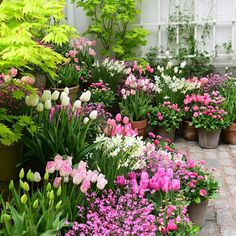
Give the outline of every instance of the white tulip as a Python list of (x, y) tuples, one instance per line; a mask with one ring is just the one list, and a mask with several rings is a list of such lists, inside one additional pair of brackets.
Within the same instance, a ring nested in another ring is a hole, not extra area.
[(25, 98), (25, 102), (27, 106), (30, 106), (29, 101), (29, 96), (26, 96)]
[(70, 88), (66, 87), (65, 86), (64, 91), (68, 96), (69, 94), (69, 89)]
[(46, 100), (44, 106), (44, 107), (46, 110), (50, 110), (52, 105), (51, 104), (51, 100)]
[(88, 102), (89, 101), (91, 96), (91, 92), (89, 91), (87, 91), (81, 94), (83, 95), (80, 96), (80, 100), (83, 102)]
[(30, 94), (28, 100), (28, 102), (29, 106), (36, 107), (39, 101), (39, 96), (36, 94)]
[(178, 73), (178, 67), (174, 67), (174, 73)]
[(44, 110), (44, 106), (43, 103), (38, 103), (37, 107), (36, 108), (37, 112), (42, 112)]
[(97, 112), (98, 111), (94, 110), (89, 114), (89, 118), (92, 120), (95, 120), (97, 117)]
[(87, 124), (89, 120), (88, 116), (87, 118), (86, 116), (83, 121), (84, 124)]
[(66, 96), (67, 98), (67, 94), (65, 92), (61, 92), (60, 98), (61, 102)]
[(64, 97), (62, 101), (62, 105), (66, 107), (70, 104), (70, 98), (68, 97)]
[(59, 91), (55, 90), (52, 94), (51, 98), (53, 98), (51, 99), (55, 101), (59, 98), (60, 92)]
[(182, 68), (184, 68), (186, 65), (186, 61), (185, 61), (181, 63), (180, 66)]
[(41, 181), (41, 177), (39, 172), (35, 172), (34, 175), (34, 182), (40, 182)]
[(44, 90), (42, 96), (41, 97), (41, 101), (44, 102), (47, 100), (50, 100), (51, 98), (51, 91), (49, 90)]
[(174, 65), (173, 64), (170, 60), (167, 64), (167, 67), (170, 68)]
[(74, 108), (79, 109), (81, 106), (81, 101), (80, 100), (76, 100), (73, 105)]

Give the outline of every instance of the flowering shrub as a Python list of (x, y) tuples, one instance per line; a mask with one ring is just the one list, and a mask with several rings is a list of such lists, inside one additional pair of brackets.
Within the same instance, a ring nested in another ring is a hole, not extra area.
[(123, 115), (128, 117), (132, 121), (139, 121), (145, 119), (147, 115), (151, 108), (150, 106), (151, 100), (151, 94), (153, 90), (153, 84), (149, 79), (143, 78), (138, 79), (132, 74), (130, 74), (125, 81), (124, 85), (120, 91), (122, 98), (122, 100), (120, 104), (121, 111)]
[(121, 114), (117, 114), (115, 118), (116, 119), (109, 119), (107, 120), (107, 124), (108, 126), (106, 130), (106, 134), (111, 137), (113, 137), (117, 135), (128, 136), (137, 136), (138, 134), (137, 130), (133, 130), (133, 129), (130, 122), (129, 124), (129, 120), (128, 117), (124, 117), (122, 118)]
[(179, 108), (178, 104), (171, 104), (171, 102), (167, 101), (164, 102), (156, 107), (154, 107), (150, 114), (149, 119), (149, 123), (154, 126), (161, 126), (165, 127), (167, 131), (171, 131), (177, 129), (175, 128), (179, 128), (180, 122), (181, 122), (183, 117), (183, 113), (181, 109)]
[(108, 85), (109, 84), (104, 84), (104, 82), (102, 81), (98, 81), (100, 82), (92, 83), (90, 86), (88, 90), (91, 92), (92, 96), (91, 102), (95, 103), (99, 103), (104, 104), (105, 107), (107, 108), (111, 108), (113, 104), (115, 99), (115, 95), (113, 91), (112, 91)]
[(192, 121), (193, 125), (197, 128), (203, 128), (209, 131), (217, 130), (218, 129), (227, 126), (227, 122), (225, 119), (226, 114), (227, 116), (227, 112), (222, 109), (221, 108), (223, 100), (223, 97), (220, 96), (218, 91), (214, 91), (210, 94), (209, 93), (205, 93), (202, 95), (197, 94), (186, 95), (185, 99), (184, 100), (184, 110), (187, 114), (187, 118), (188, 117), (192, 114), (193, 114)]
[(149, 203), (147, 199), (138, 197), (128, 193), (122, 195), (119, 190), (115, 191), (111, 191), (105, 192), (101, 197), (97, 197), (95, 193), (89, 196), (87, 200), (88, 202), (88, 207), (84, 209), (79, 207), (80, 209), (79, 213), (79, 217), (82, 221), (85, 217), (86, 222), (84, 223), (74, 222), (71, 230), (66, 233), (67, 236), (72, 235), (76, 235), (76, 233), (82, 233), (86, 235), (151, 235), (156, 235), (155, 217), (152, 213), (153, 209), (153, 205)]

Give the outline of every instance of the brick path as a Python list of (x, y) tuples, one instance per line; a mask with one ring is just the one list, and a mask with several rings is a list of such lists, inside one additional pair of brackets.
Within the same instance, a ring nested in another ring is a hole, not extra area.
[(193, 159), (198, 160), (204, 159), (206, 162), (208, 167), (212, 167), (216, 169), (215, 175), (219, 182), (220, 186), (219, 194), (217, 199), (210, 200), (208, 209), (207, 220), (205, 226), (201, 230), (200, 236), (236, 236), (236, 145), (228, 145), (222, 144), (216, 149), (203, 149), (198, 146), (197, 142), (188, 142), (183, 139), (178, 137), (175, 141), (176, 145), (178, 149), (186, 151), (190, 154)]

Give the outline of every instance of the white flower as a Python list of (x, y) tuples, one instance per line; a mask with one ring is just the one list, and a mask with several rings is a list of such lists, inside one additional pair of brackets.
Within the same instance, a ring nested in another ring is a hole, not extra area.
[(167, 57), (170, 55), (169, 51), (166, 51), (165, 54)]
[(50, 110), (52, 105), (51, 104), (51, 100), (46, 100), (44, 106), (45, 110)]
[(34, 175), (34, 182), (40, 182), (41, 181), (41, 177), (39, 172), (35, 172)]
[(83, 102), (88, 102), (89, 101), (91, 96), (91, 92), (89, 91), (87, 91), (81, 94), (83, 95), (80, 96), (80, 100)]
[(86, 125), (89, 120), (88, 116), (87, 118), (86, 116), (83, 121), (84, 125), (85, 123)]
[(94, 110), (89, 114), (89, 118), (92, 120), (95, 120), (97, 117), (97, 112), (98, 111)]
[(62, 101), (62, 105), (66, 107), (70, 104), (70, 98), (66, 96), (67, 97), (64, 97)]
[(174, 67), (174, 73), (176, 73), (177, 75), (178, 71), (178, 67)]
[(56, 101), (59, 97), (60, 93), (59, 91), (55, 90), (52, 94), (51, 96), (52, 100)]
[(64, 91), (68, 96), (69, 94), (69, 89), (70, 88), (66, 87), (65, 86)]
[(43, 103), (38, 103), (37, 107), (36, 108), (37, 112), (42, 112), (44, 110), (44, 106)]
[(42, 103), (43, 102), (47, 100), (50, 100), (51, 98), (51, 91), (49, 90), (44, 90), (42, 95), (41, 98)]
[(180, 66), (182, 68), (184, 68), (186, 65), (186, 61), (185, 61), (181, 63)]
[(67, 98), (67, 94), (64, 92), (62, 92), (60, 96), (61, 103), (62, 101), (66, 96)]
[(36, 107), (39, 101), (39, 98), (37, 94), (30, 94), (30, 95), (25, 97), (25, 101), (27, 106), (29, 106)]
[(167, 67), (170, 68), (174, 65), (173, 64), (170, 60), (167, 64)]
[(80, 100), (76, 100), (73, 105), (73, 107), (76, 107), (74, 108), (79, 109), (81, 106), (81, 101)]

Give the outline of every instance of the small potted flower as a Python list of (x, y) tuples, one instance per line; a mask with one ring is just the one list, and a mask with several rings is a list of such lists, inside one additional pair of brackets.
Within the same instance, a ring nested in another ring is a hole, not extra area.
[(126, 80), (121, 90), (120, 91), (122, 97), (122, 101), (119, 103), (122, 115), (127, 116), (129, 119), (134, 130), (136, 127), (138, 130), (139, 135), (144, 136), (145, 136), (147, 124), (147, 115), (151, 110), (151, 103), (152, 99), (151, 96), (151, 92), (153, 92), (153, 83), (148, 79), (142, 77), (138, 78), (132, 74), (130, 74)]
[(216, 148), (218, 145), (221, 132), (221, 129), (227, 126), (228, 122), (225, 118), (226, 118), (227, 112), (224, 110), (222, 108), (223, 97), (219, 95), (219, 91), (214, 91), (211, 93), (205, 93), (202, 95), (197, 94), (187, 95), (184, 102), (185, 106), (185, 109), (189, 108), (189, 110), (193, 109), (193, 113), (192, 122), (194, 127), (198, 129), (198, 135), (199, 145), (204, 148)]
[(175, 134), (176, 129), (178, 129), (183, 117), (183, 113), (181, 109), (179, 108), (178, 104), (173, 104), (169, 101), (165, 101), (165, 102), (153, 108), (150, 114), (149, 119), (149, 124), (153, 126), (157, 133), (159, 135), (166, 139), (170, 139), (172, 141), (174, 140)]

